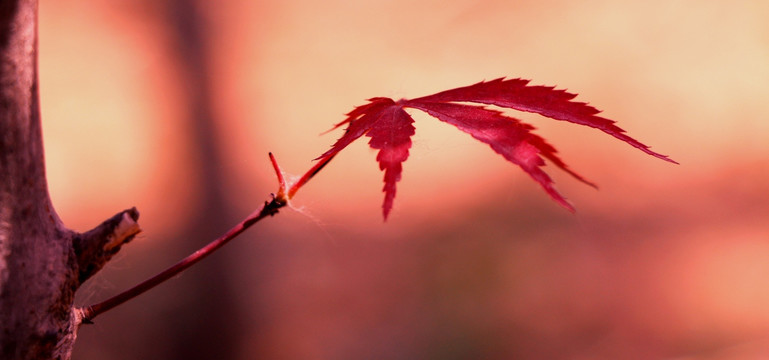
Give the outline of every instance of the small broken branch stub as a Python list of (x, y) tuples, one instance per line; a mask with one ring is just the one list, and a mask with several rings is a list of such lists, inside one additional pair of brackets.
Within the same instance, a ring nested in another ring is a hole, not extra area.
[(119, 213), (108, 219), (93, 229), (87, 232), (75, 235), (73, 239), (73, 244), (79, 268), (79, 279), (80, 283), (85, 281), (98, 271), (120, 250), (121, 246), (131, 241), (141, 230), (137, 222), (139, 215), (139, 211), (134, 207)]

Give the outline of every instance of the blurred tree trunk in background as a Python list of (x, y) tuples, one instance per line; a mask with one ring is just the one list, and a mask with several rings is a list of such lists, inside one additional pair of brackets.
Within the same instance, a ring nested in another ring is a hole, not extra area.
[[(225, 180), (230, 173), (224, 164), (220, 138), (212, 102), (211, 66), (210, 61), (211, 52), (207, 43), (206, 21), (200, 1), (172, 0), (166, 6), (166, 16), (176, 50), (177, 62), (183, 83), (182, 101), (188, 108), (188, 125), (193, 163), (191, 182), (196, 182), (198, 201), (178, 239), (185, 239), (183, 249), (196, 248), (219, 236), (238, 220), (228, 206)], [(231, 268), (225, 253), (207, 259), (193, 276), (179, 279), (185, 293), (194, 295), (182, 299), (171, 309), (173, 321), (165, 322), (167, 339), (170, 343), (167, 358), (180, 359), (202, 358), (207, 359), (227, 359), (237, 357), (239, 339), (238, 312), (235, 297), (229, 294), (232, 290), (222, 274), (227, 274)]]

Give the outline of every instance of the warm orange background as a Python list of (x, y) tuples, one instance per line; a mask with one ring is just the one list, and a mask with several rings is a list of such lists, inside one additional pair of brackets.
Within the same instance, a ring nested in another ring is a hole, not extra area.
[(53, 201), (66, 224), (83, 232), (125, 207), (138, 206), (144, 232), (82, 290), (79, 305), (100, 301), (165, 268), (227, 229), (278, 189), (266, 153), (272, 150), (288, 173), (301, 174), (341, 133), (317, 136), (370, 96), (414, 97), (501, 76), (522, 77), (575, 91), (636, 138), (680, 162), (680, 167), (652, 158), (600, 132), (527, 114), (519, 115), (558, 148), (571, 167), (600, 185), (598, 192), (549, 167), (560, 189), (579, 209), (575, 216), (562, 209), (522, 172), (464, 133), (417, 113), (417, 133), (389, 222), (381, 223), (381, 175), (364, 138), (347, 149), (299, 193), (291, 209), (261, 223), (219, 253), (174, 280), (102, 316), (80, 332), (75, 359), (661, 359), (756, 359), (769, 357), (769, 84), (769, 3), (761, 1), (423, 1), (182, 1), (56, 0), (40, 4), (40, 80), (48, 175)]

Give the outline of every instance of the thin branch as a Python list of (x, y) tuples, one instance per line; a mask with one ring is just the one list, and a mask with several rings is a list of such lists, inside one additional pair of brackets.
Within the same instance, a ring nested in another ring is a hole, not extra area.
[(97, 316), (151, 289), (176, 275), (205, 258), (223, 246), (236, 237), (245, 230), (265, 217), (275, 215), (280, 208), (287, 204), (275, 198), (270, 202), (265, 201), (263, 205), (240, 222), (223, 235), (167, 269), (122, 293), (115, 296), (103, 302), (81, 309), (81, 319), (82, 323), (90, 323)]
[(279, 181), (279, 191), (277, 195), (273, 195), (271, 201), (265, 201), (261, 207), (253, 212), (223, 235), (162, 272), (127, 290), (102, 302), (77, 310), (81, 323), (89, 324), (97, 316), (149, 290), (175, 276), (210, 255), (250, 227), (264, 218), (278, 213), (279, 209), (287, 205), (290, 198), (331, 160), (334, 156), (322, 159), (312, 167), (295, 183), (288, 190), (285, 180), (274, 156), (270, 153), (270, 159)]

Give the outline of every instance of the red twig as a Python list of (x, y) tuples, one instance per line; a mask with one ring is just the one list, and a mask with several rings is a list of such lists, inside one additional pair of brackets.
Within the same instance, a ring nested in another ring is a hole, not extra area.
[(120, 294), (100, 303), (87, 307), (82, 310), (82, 323), (90, 323), (93, 318), (147, 291), (173, 277), (206, 257), (232, 240), (249, 227), (265, 217), (276, 214), (280, 208), (287, 204), (274, 198), (271, 202), (265, 202), (261, 208), (255, 211), (220, 237), (185, 258), (169, 268)]
[(281, 199), (285, 198), (285, 193), (287, 185), (281, 169), (280, 168), (273, 154), (270, 151), (269, 156), (274, 169), (276, 173), (279, 184), (279, 189), (276, 197)]
[(236, 237), (248, 228), (262, 219), (278, 213), (279, 209), (287, 205), (288, 201), (299, 189), (325, 166), (333, 157), (323, 158), (310, 169), (295, 183), (288, 189), (283, 175), (272, 153), (268, 155), (276, 172), (279, 184), (278, 194), (273, 196), (271, 201), (265, 201), (263, 205), (221, 236), (167, 269), (137, 285), (105, 301), (81, 309), (81, 323), (90, 323), (97, 316), (149, 290), (171, 278), (210, 255)]

